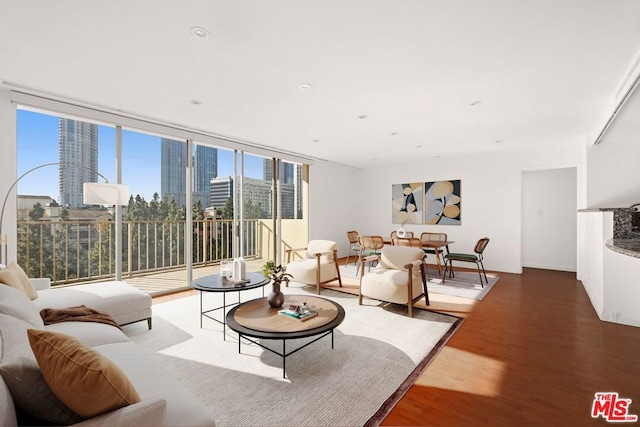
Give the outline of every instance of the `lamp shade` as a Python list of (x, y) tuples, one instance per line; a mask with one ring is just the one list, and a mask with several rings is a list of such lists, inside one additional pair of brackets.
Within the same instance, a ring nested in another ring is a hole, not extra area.
[(83, 184), (83, 200), (84, 204), (117, 205), (126, 205), (129, 201), (129, 189), (128, 185), (107, 183), (95, 183), (89, 182)]

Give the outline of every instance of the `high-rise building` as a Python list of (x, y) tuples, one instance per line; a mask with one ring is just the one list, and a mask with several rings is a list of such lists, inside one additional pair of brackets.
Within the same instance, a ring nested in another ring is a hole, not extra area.
[(167, 201), (174, 200), (180, 206), (185, 206), (186, 202), (186, 181), (187, 147), (185, 142), (178, 141), (162, 138), (161, 141), (161, 199)]
[[(281, 164), (281, 182), (284, 184), (293, 184), (294, 182), (296, 165), (282, 161)], [(264, 180), (271, 182), (273, 178), (273, 159), (264, 159), (264, 165), (263, 170)]]
[[(172, 199), (180, 206), (186, 206), (186, 181), (187, 147), (185, 142), (162, 138), (161, 143), (161, 199), (168, 201)], [(210, 181), (217, 176), (217, 148), (196, 145), (193, 160), (193, 191), (192, 196), (194, 204), (199, 199), (205, 208), (209, 206), (210, 188)]]
[(64, 118), (59, 118), (59, 190), (60, 204), (65, 207), (79, 207), (83, 205), (83, 182), (97, 182), (98, 174), (98, 125)]
[[(245, 177), (243, 180), (243, 195), (245, 202), (249, 202), (255, 206), (259, 207), (265, 218), (272, 218), (273, 214), (273, 196), (271, 182)], [(230, 176), (218, 177), (211, 180), (211, 189), (210, 206), (219, 209), (225, 206), (227, 199), (232, 198), (235, 190), (236, 197), (239, 197), (239, 192), (234, 183), (234, 179)], [(282, 198), (282, 219), (289, 219), (294, 218), (295, 208), (294, 184), (282, 184), (281, 194)]]
[(217, 172), (218, 152), (216, 148), (200, 145), (196, 145), (194, 159), (194, 203), (198, 198), (201, 202), (203, 207), (205, 208), (209, 206), (210, 192), (210, 184), (211, 180), (217, 177)]

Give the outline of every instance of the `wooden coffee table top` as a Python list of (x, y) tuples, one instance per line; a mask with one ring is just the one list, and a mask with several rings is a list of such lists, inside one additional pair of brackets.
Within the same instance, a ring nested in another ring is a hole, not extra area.
[[(242, 334), (259, 338), (299, 338), (319, 334), (337, 327), (344, 319), (345, 313), (343, 308), (338, 304), (330, 300), (314, 296), (294, 295), (287, 295), (282, 308), (273, 308), (269, 306), (266, 297), (252, 300), (241, 304), (233, 308), (227, 315), (227, 324), (233, 330)], [(290, 304), (301, 304), (306, 301), (311, 311), (317, 311), (318, 315), (303, 321), (291, 318), (278, 314), (278, 311)]]

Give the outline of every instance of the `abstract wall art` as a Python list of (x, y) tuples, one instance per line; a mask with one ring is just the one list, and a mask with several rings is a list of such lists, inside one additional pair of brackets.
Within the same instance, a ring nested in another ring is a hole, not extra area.
[(453, 225), (461, 225), (461, 180), (451, 180), (445, 181), (426, 182), (424, 185), (424, 224)]
[(423, 194), (424, 183), (410, 183), (406, 184), (392, 184), (392, 224), (421, 224), (423, 215)]

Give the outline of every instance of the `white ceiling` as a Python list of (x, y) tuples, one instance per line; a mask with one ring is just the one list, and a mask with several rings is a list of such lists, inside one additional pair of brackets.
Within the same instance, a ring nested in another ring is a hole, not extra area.
[[(472, 153), (569, 143), (590, 134), (640, 51), (640, 0), (243, 0), (137, 0), (0, 0), (0, 79), (13, 85), (139, 116), (358, 167), (369, 167)], [(196, 39), (189, 30), (196, 25), (209, 31), (208, 39)], [(311, 83), (312, 89), (300, 90), (300, 83)]]

